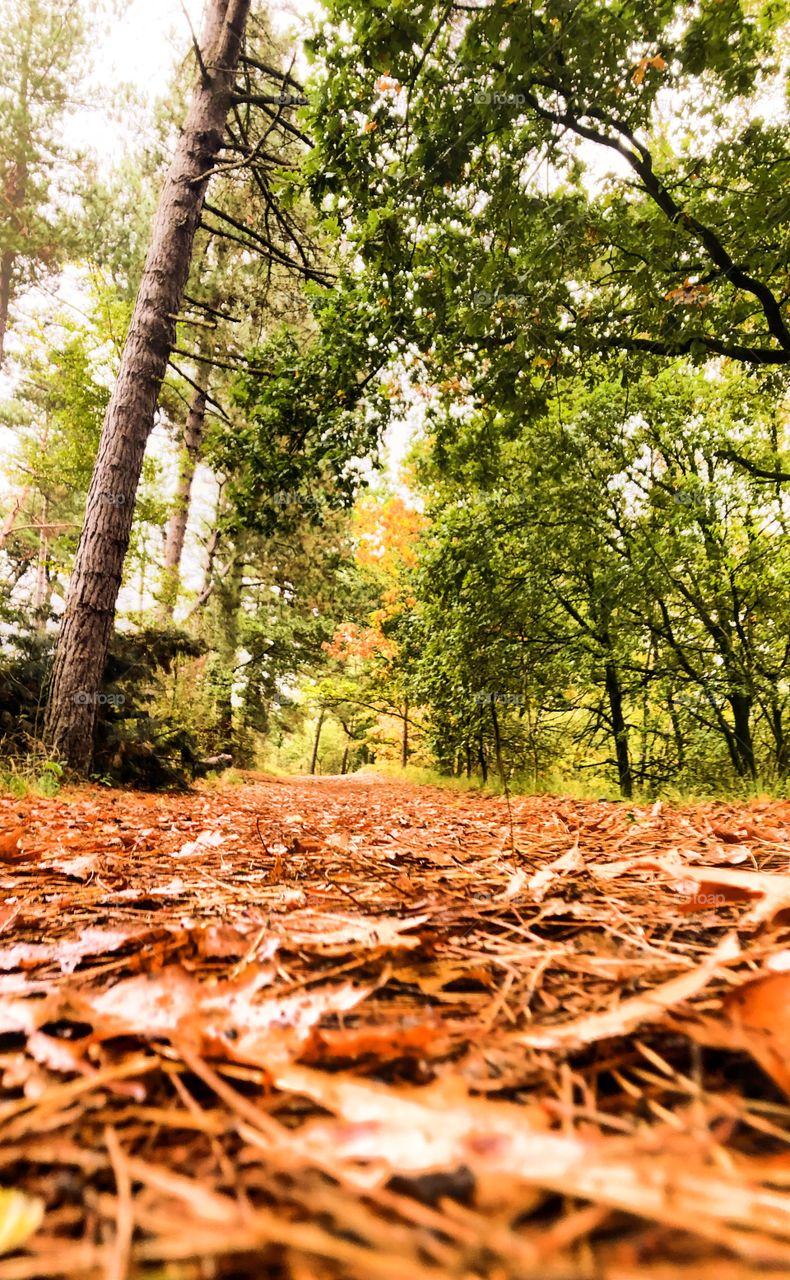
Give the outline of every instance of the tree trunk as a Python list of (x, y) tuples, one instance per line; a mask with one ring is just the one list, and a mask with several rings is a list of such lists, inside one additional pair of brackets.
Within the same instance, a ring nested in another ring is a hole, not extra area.
[(341, 776), (345, 776), (347, 772), (348, 759), (349, 755), (349, 746), (347, 742), (344, 747), (341, 765)]
[(745, 777), (755, 778), (757, 772), (750, 721), (752, 700), (748, 694), (738, 693), (731, 693), (728, 697), (733, 715), (734, 738), (736, 743), (738, 762), (738, 772), (740, 776)]
[(779, 778), (786, 778), (788, 770), (788, 743), (784, 728), (782, 708), (776, 703), (771, 705), (770, 722), (775, 744), (774, 754), (776, 773)]
[(477, 747), (478, 749), (478, 760), (481, 772), (483, 784), (486, 785), (488, 778), (488, 765), (485, 751), (483, 735), (481, 731), (478, 737)]
[(171, 620), (177, 602), (180, 584), (180, 568), (190, 507), (191, 492), (204, 432), (208, 371), (206, 365), (200, 365), (196, 377), (199, 389), (195, 392), (185, 424), (179, 462), (179, 471), (173, 507), (167, 526), (164, 553), (164, 564), (158, 614), (164, 620)]
[(628, 731), (623, 712), (623, 698), (617, 669), (613, 661), (608, 661), (605, 666), (605, 681), (610, 710), (611, 723), (614, 740), (620, 792), (626, 798), (631, 798), (633, 791), (633, 780), (628, 742)]
[(39, 630), (44, 630), (46, 626), (46, 618), (44, 612), (49, 599), (48, 563), (49, 541), (48, 537), (49, 531), (47, 524), (48, 504), (45, 498), (40, 518), (39, 541), (37, 557), (36, 578), (33, 603), (33, 610), (37, 617), (37, 626)]
[(310, 767), (310, 775), (314, 775), (316, 771), (321, 732), (325, 716), (325, 708), (322, 707), (318, 719), (313, 745)]
[(500, 730), (498, 716), (497, 717), (495, 696), (491, 694), (490, 708), (494, 733), (495, 755), (498, 770), (502, 784), (504, 790), (507, 796), (507, 779), (502, 751)]
[(44, 734), (50, 749), (75, 770), (87, 771), (91, 763), (98, 697), (108, 650), (145, 448), (153, 425), (158, 396), (175, 336), (175, 326), (190, 265), (192, 249), (211, 169), (221, 146), (250, 0), (207, 0), (202, 46), (201, 70), (183, 130), (161, 193), (145, 265), (118, 376), (107, 411), (55, 657)]
[(401, 767), (405, 769), (408, 763), (409, 751), (408, 724), (409, 703), (407, 699), (404, 704), (403, 721), (401, 749)]

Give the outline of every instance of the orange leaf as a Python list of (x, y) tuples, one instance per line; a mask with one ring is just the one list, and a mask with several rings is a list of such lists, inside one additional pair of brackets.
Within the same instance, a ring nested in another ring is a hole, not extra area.
[(22, 860), (26, 856), (24, 851), (20, 847), (20, 842), (25, 830), (24, 826), (19, 826), (11, 831), (0, 834), (0, 860), (11, 862)]
[(774, 973), (738, 988), (725, 999), (723, 1009), (743, 1035), (744, 1045), (767, 1074), (790, 1096), (790, 972)]

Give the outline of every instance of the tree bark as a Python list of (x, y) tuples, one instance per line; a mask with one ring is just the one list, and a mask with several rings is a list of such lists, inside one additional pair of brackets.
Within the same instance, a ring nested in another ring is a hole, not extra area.
[(486, 757), (483, 734), (480, 731), (477, 742), (478, 758), (483, 784), (486, 785), (488, 778), (488, 765)]
[(407, 699), (404, 704), (403, 722), (401, 748), (401, 767), (405, 769), (408, 763), (409, 753), (408, 721), (409, 703)]
[(495, 695), (491, 694), (490, 706), (492, 722), (494, 733), (495, 757), (498, 770), (504, 791), (507, 796), (507, 779), (502, 750), (499, 721), (496, 710), (496, 702)]
[(624, 717), (622, 692), (616, 666), (611, 660), (605, 664), (605, 681), (610, 710), (611, 723), (614, 740), (620, 792), (626, 798), (631, 798), (633, 791), (633, 777), (629, 751), (627, 725)]
[(192, 249), (209, 177), (221, 144), (250, 0), (206, 0), (200, 72), (183, 131), (161, 193), (145, 265), (118, 376), (107, 411), (54, 662), (44, 734), (50, 749), (72, 768), (86, 772), (91, 762), (99, 691), (108, 650), (145, 448), (153, 425), (158, 396), (175, 335), (175, 326), (190, 265)]
[(314, 775), (316, 771), (321, 732), (325, 716), (325, 708), (322, 707), (318, 719), (313, 745), (310, 767), (310, 775)]
[(191, 492), (204, 432), (208, 373), (207, 366), (201, 364), (195, 377), (200, 388), (195, 392), (184, 427), (177, 483), (172, 512), (167, 524), (164, 553), (164, 562), (159, 607), (160, 617), (164, 620), (172, 620), (180, 589), (180, 568), (190, 507)]
[(752, 699), (748, 694), (737, 692), (732, 692), (728, 696), (733, 715), (733, 722), (738, 761), (737, 768), (739, 775), (743, 777), (756, 778), (757, 773), (750, 719), (752, 706)]

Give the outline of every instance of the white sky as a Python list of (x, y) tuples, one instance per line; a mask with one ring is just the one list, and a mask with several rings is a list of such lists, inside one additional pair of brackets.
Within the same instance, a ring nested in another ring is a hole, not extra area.
[[(202, 25), (203, 0), (124, 0), (122, 17), (104, 21), (104, 30), (93, 56), (93, 80), (98, 91), (96, 107), (76, 114), (69, 123), (69, 138), (111, 161), (125, 141), (122, 122), (116, 121), (101, 98), (122, 84), (131, 85), (150, 105), (167, 90), (179, 61), (189, 54), (191, 43), (190, 23), (198, 35)], [(317, 6), (312, 0), (274, 0), (269, 9), (276, 29), (285, 32), (302, 30)], [(138, 117), (128, 137), (133, 138), (142, 123)]]

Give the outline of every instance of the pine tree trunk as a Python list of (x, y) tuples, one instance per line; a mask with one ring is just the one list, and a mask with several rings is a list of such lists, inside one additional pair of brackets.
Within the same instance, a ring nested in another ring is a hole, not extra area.
[(404, 704), (403, 721), (401, 748), (401, 767), (405, 769), (408, 763), (409, 753), (408, 719), (409, 707), (409, 703), (407, 699)]
[(45, 500), (41, 511), (35, 585), (33, 604), (33, 610), (37, 617), (37, 626), (39, 630), (45, 630), (46, 620), (44, 612), (49, 600), (48, 559), (49, 546), (47, 521), (48, 513), (48, 504)]
[(116, 382), (106, 416), (55, 657), (44, 734), (50, 749), (72, 768), (86, 772), (91, 763), (98, 697), (106, 660), (145, 448), (152, 428), (158, 396), (175, 336), (175, 324), (189, 270), (193, 243), (211, 170), (221, 145), (250, 0), (207, 0), (202, 41), (202, 67), (181, 137), (161, 192), (142, 278)]
[(159, 606), (160, 617), (172, 620), (180, 589), (180, 568), (190, 507), (191, 492), (204, 432), (207, 384), (207, 367), (201, 364), (196, 377), (199, 387), (194, 395), (184, 428), (177, 483), (172, 512), (167, 525), (165, 543), (163, 577)]

